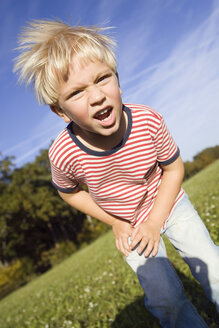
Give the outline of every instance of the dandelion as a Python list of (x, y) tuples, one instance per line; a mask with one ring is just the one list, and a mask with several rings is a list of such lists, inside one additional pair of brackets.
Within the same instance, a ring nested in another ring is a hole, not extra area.
[(87, 293), (91, 292), (90, 291), (89, 287), (87, 287), (83, 290)]
[(95, 305), (91, 302), (89, 302), (89, 307), (93, 308), (94, 306)]

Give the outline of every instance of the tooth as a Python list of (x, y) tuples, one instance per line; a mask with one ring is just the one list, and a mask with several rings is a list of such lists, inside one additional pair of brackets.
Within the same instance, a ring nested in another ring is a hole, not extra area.
[(104, 114), (109, 110), (106, 109), (102, 111), (98, 114)]
[(109, 109), (107, 108), (103, 110), (96, 114), (98, 116), (106, 113)]

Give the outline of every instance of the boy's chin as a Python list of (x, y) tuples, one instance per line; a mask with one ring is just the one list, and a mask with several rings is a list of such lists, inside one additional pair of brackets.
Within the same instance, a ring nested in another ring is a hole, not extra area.
[(101, 128), (98, 133), (100, 136), (105, 137), (110, 137), (116, 135), (119, 131), (119, 125), (115, 124), (117, 125), (115, 125), (111, 127), (105, 128)]

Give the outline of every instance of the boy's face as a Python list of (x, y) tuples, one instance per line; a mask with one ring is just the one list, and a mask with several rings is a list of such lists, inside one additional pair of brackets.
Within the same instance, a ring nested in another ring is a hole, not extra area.
[(105, 136), (110, 136), (119, 130), (122, 113), (122, 107), (121, 92), (116, 74), (105, 64), (98, 61), (91, 61), (81, 64), (77, 61), (73, 59), (72, 64), (69, 70), (69, 76), (67, 82), (60, 83), (59, 87), (59, 105), (62, 111), (58, 114), (67, 122), (73, 121), (77, 126), (89, 140), (89, 136), (93, 138), (95, 134)]

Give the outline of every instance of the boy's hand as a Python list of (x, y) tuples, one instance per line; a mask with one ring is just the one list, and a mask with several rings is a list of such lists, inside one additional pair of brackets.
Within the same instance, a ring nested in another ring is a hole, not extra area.
[(131, 249), (128, 242), (128, 236), (129, 238), (132, 234), (133, 229), (130, 224), (129, 222), (118, 220), (112, 225), (112, 229), (115, 237), (116, 246), (118, 250), (124, 254), (126, 257), (128, 254), (128, 252), (131, 252)]
[(140, 241), (140, 243), (137, 249), (138, 254), (141, 254), (145, 249), (144, 255), (145, 257), (149, 256), (152, 251), (152, 256), (154, 256), (157, 254), (159, 246), (160, 234), (160, 226), (153, 222), (148, 219), (148, 220), (140, 224), (134, 229), (132, 234), (131, 237), (131, 244), (130, 246), (132, 250)]

